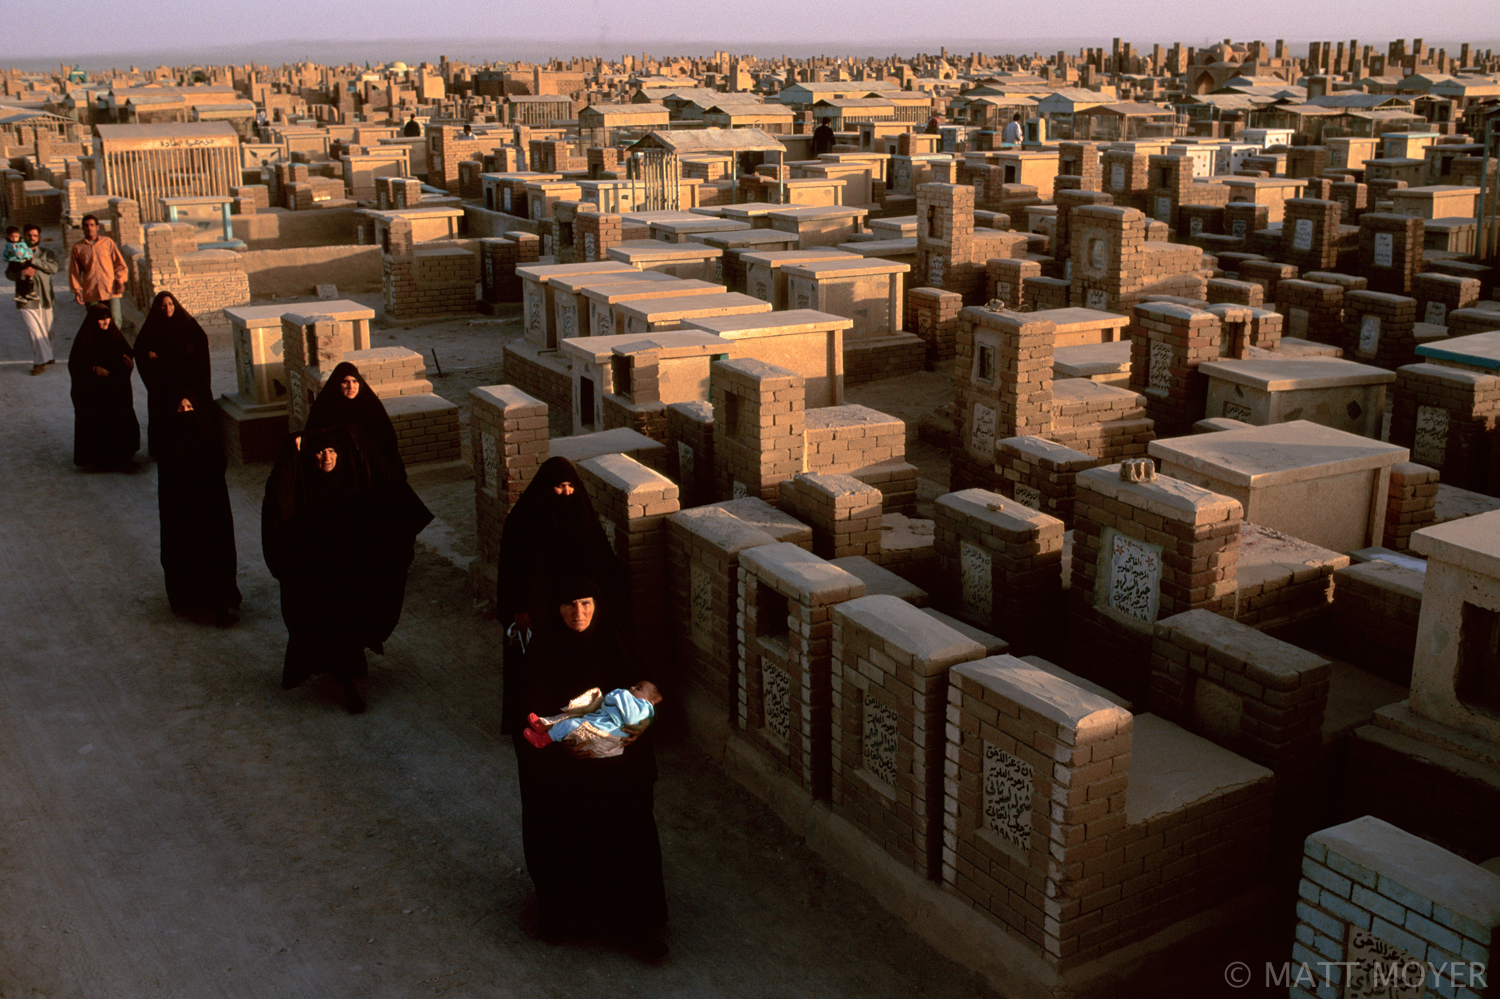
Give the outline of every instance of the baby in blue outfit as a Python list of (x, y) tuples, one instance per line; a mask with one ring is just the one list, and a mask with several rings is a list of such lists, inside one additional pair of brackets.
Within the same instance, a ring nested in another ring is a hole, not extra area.
[(596, 687), (572, 701), (563, 714), (546, 718), (530, 713), (524, 737), (533, 745), (542, 748), (558, 741), (585, 747), (593, 757), (617, 756), (623, 753), (625, 740), (636, 733), (622, 733), (625, 728), (642, 728), (654, 718), (655, 708), (663, 700), (659, 690), (652, 682), (643, 680), (629, 688), (618, 688), (604, 695)]

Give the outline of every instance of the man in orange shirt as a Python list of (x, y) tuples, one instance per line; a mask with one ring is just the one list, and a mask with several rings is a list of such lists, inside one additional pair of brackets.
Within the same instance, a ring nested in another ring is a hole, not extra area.
[(106, 303), (117, 327), (124, 329), (120, 297), (123, 293), (128, 276), (128, 269), (122, 253), (111, 238), (100, 234), (98, 219), (92, 215), (85, 215), (83, 221), (84, 239), (73, 246), (70, 254), (69, 281), (78, 304)]

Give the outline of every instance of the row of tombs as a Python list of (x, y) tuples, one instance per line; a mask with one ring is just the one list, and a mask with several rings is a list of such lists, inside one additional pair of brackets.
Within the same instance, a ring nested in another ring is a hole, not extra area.
[[(902, 871), (978, 915), (1059, 975), (1253, 889), (1276, 858), (1328, 819), (1374, 813), (1307, 839), (1296, 955), (1355, 962), (1387, 952), (1349, 943), (1373, 935), (1418, 960), (1487, 961), (1500, 910), (1500, 878), (1472, 862), (1500, 852), (1481, 816), (1497, 804), (1494, 623), (1500, 621), (1499, 513), (1427, 528), (1411, 535), (1434, 585), (1417, 585), (1421, 655), (1407, 655), (1403, 686), (1268, 635), (1268, 627), (1327, 614), (1336, 578), (1367, 566), (1416, 573), (1387, 561), (1364, 563), (1248, 517), (1272, 520), (1314, 495), (1331, 515), (1343, 550), (1380, 539), (1393, 481), (1435, 482), (1402, 448), (1305, 422), (1150, 440), (1151, 458), (1083, 459), (1052, 497), (1066, 500), (1068, 522), (1023, 501), (1017, 477), (940, 496), (933, 522), (913, 520), (912, 478), (881, 478), (832, 445), (871, 441), (887, 471), (903, 463), (904, 426), (860, 406), (808, 407), (805, 376), (747, 357), (709, 363), (710, 400), (668, 406), (669, 443), (623, 428), (550, 440), (546, 404), (508, 384), (474, 390), (470, 428), (482, 555), (472, 571), (488, 590), (505, 514), (547, 455), (572, 457), (632, 580), (636, 633), (661, 648), (666, 635), (697, 738), (730, 740), (780, 787), (854, 831)], [(1202, 469), (1255, 452), (1285, 453), (1281, 471), (1198, 485)], [(1036, 318), (984, 309), (967, 309), (959, 337), (1002, 326), (1017, 334)], [(1434, 796), (1392, 814), (1384, 787), (1393, 768)], [(1007, 448), (1069, 451), (1035, 435), (995, 439), (996, 468)], [(1357, 861), (1368, 874), (1367, 892), (1339, 873)], [(1479, 886), (1458, 900), (1433, 884)], [(1403, 826), (1453, 846), (1452, 853), (1401, 830)], [(1386, 775), (1383, 781), (1347, 779), (1368, 769)], [(1263, 615), (1260, 594), (1280, 594)]]

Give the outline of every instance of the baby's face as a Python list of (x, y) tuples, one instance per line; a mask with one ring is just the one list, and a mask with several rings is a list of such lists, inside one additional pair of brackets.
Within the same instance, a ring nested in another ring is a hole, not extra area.
[(642, 681), (628, 689), (633, 695), (654, 705), (661, 703), (661, 695), (657, 687), (649, 681)]
[(12, 243), (20, 243), (21, 238), (19, 233), (8, 233), (6, 237), (7, 242)]

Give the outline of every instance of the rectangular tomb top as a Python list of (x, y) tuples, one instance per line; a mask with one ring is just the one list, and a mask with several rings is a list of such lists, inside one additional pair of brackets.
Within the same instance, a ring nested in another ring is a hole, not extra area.
[(586, 288), (632, 284), (660, 284), (666, 282), (678, 282), (684, 280), (658, 271), (644, 271), (625, 270), (605, 273), (591, 273), (555, 276), (548, 281), (555, 289), (576, 294)]
[(982, 647), (986, 656), (995, 656), (1007, 653), (1010, 647), (1007, 641), (933, 608), (926, 607), (918, 609), (923, 613), (958, 632), (965, 637), (973, 640)]
[(582, 263), (539, 265), (529, 265), (516, 268), (516, 274), (523, 279), (527, 278), (544, 284), (553, 277), (566, 275), (597, 274), (637, 270), (632, 264), (615, 260)]
[(1281, 360), (1274, 359), (1224, 360), (1200, 363), (1198, 370), (1209, 377), (1257, 389), (1264, 392), (1276, 392), (1390, 383), (1395, 381), (1395, 372), (1342, 359), (1323, 357), (1309, 357)]
[(1460, 363), (1500, 373), (1500, 329), (1452, 338), (1436, 343), (1418, 345), (1415, 352), (1420, 356)]
[(669, 524), (686, 531), (723, 555), (734, 555), (746, 549), (776, 543), (778, 539), (770, 534), (718, 507), (710, 506), (693, 508), (670, 514), (667, 519)]
[(795, 204), (782, 204), (760, 203), (759, 202), (720, 206), (717, 210), (723, 218), (732, 219), (750, 219), (796, 208), (809, 207)]
[(608, 248), (607, 252), (612, 260), (639, 265), (648, 265), (679, 262), (692, 263), (720, 257), (724, 253), (721, 249), (697, 242), (669, 243), (658, 240), (628, 240)]
[[(1195, 525), (1219, 523), (1243, 516), (1243, 507), (1236, 499), (1161, 474), (1148, 482), (1127, 482), (1120, 478), (1120, 463), (1080, 471), (1075, 482), (1078, 487), (1087, 488), (1106, 497), (1177, 519), (1184, 519)], [(1221, 437), (1233, 430), (1199, 437), (1173, 439), (1174, 443)]]
[(771, 312), (771, 304), (741, 293), (721, 293), (642, 299), (629, 303), (620, 303), (617, 314), (627, 318), (652, 323), (708, 316)]
[(1131, 365), (1131, 344), (1128, 339), (1094, 344), (1074, 345), (1055, 348), (1053, 358), (1053, 371), (1055, 379), (1090, 379), (1096, 376), (1129, 373)]
[(770, 535), (778, 542), (789, 542), (811, 545), (812, 535), (811, 527), (755, 497), (747, 497), (739, 500), (722, 501), (711, 506), (716, 509), (726, 511), (746, 523)]
[(1223, 797), (1237, 790), (1275, 779), (1272, 772), (1157, 715), (1136, 715), (1133, 732), (1126, 806), (1127, 826), (1135, 826), (1210, 799)]
[(1108, 701), (1127, 711), (1133, 711), (1131, 702), (1106, 688), (1074, 674), (1039, 656), (1029, 655), (1020, 657), (1025, 662), (1075, 685)]
[(787, 335), (813, 332), (852, 329), (854, 320), (815, 310), (798, 309), (754, 314), (695, 318), (687, 326), (719, 335), (728, 339)]
[(256, 306), (248, 305), (223, 309), (225, 313), (237, 325), (250, 329), (281, 325), (281, 316), (311, 308), (315, 314), (329, 316), (340, 321), (374, 320), (375, 310), (351, 300), (320, 300), (301, 303), (283, 303)]
[(764, 246), (785, 246), (796, 243), (797, 235), (766, 229), (750, 229), (742, 227), (734, 230), (715, 232), (692, 232), (688, 239), (722, 249), (739, 249)]
[(954, 666), (950, 672), (955, 682), (961, 679), (971, 680), (1067, 729), (1117, 731), (1130, 726), (1131, 714), (1110, 701), (1069, 681), (1009, 654), (1004, 654)]
[(1057, 309), (1041, 310), (1029, 314), (1034, 318), (1044, 319), (1055, 324), (1058, 335), (1094, 329), (1116, 329), (1128, 326), (1131, 321), (1131, 316), (1080, 307), (1070, 307)]
[(920, 675), (934, 675), (959, 661), (969, 661), (983, 657), (984, 645), (898, 597), (876, 593), (841, 604), (835, 611), (835, 622), (841, 617), (884, 640), (888, 648), (910, 656), (913, 666)]
[(939, 496), (936, 502), (938, 506), (983, 524), (1004, 541), (1024, 541), (1036, 537), (1060, 537), (1065, 529), (1061, 521), (994, 492), (975, 487)]
[(1343, 824), (1314, 832), (1307, 841), (1378, 875), (1383, 888), (1387, 881), (1406, 890), (1400, 894), (1413, 895), (1440, 903), (1445, 908), (1484, 928), (1500, 925), (1500, 876), (1378, 818), (1365, 816)]
[(716, 355), (732, 352), (734, 345), (721, 337), (697, 331), (669, 331), (656, 333), (577, 337), (561, 339), (559, 346), (565, 357), (585, 363), (603, 364), (615, 356), (657, 351), (664, 357), (694, 356), (707, 354)]
[(805, 426), (808, 433), (826, 430), (837, 431), (857, 427), (874, 428), (877, 432), (904, 433), (904, 423), (898, 418), (859, 404), (847, 404), (838, 406), (820, 407), (806, 410)]
[(784, 269), (787, 275), (818, 278), (901, 274), (908, 273), (911, 269), (908, 264), (875, 258), (853, 256), (848, 259), (827, 259), (788, 264)]
[(865, 257), (891, 257), (915, 254), (918, 248), (918, 240), (915, 236), (891, 239), (869, 240), (861, 242), (839, 244), (837, 250)]
[(740, 557), (741, 565), (751, 570), (759, 577), (768, 581), (803, 605), (814, 606), (834, 604), (864, 596), (866, 584), (849, 572), (791, 543), (776, 543), (743, 551)]
[(636, 456), (664, 451), (664, 445), (637, 431), (627, 428), (614, 428), (608, 430), (562, 438), (551, 438), (548, 457), (559, 456), (566, 457), (575, 464), (586, 459), (602, 455), (618, 453)]
[(1420, 529), (1412, 535), (1411, 543), (1414, 550), (1432, 560), (1449, 562), (1482, 576), (1500, 578), (1500, 509)]
[(800, 222), (829, 221), (850, 218), (863, 218), (869, 214), (867, 209), (844, 206), (809, 206), (805, 207), (784, 207), (766, 214), (773, 220), (779, 220)]
[(828, 247), (807, 249), (746, 252), (740, 255), (740, 259), (747, 267), (754, 264), (765, 265), (775, 269), (789, 264), (822, 259), (838, 259), (851, 258), (852, 254)]
[(676, 219), (653, 221), (650, 225), (652, 232), (659, 231), (673, 234), (712, 233), (752, 231), (749, 224), (741, 221), (695, 215), (688, 219)]
[(663, 298), (697, 297), (727, 293), (727, 286), (694, 279), (673, 279), (667, 282), (602, 283), (583, 287), (581, 292), (591, 301), (607, 307), (618, 303)]
[(639, 210), (620, 213), (622, 220), (648, 225), (658, 222), (669, 221), (689, 221), (700, 220), (704, 217), (688, 211), (668, 210)]
[(1408, 449), (1301, 420), (1274, 425), (1152, 441), (1148, 446), (1148, 453), (1164, 462), (1176, 464), (1220, 482), (1243, 487), (1260, 488), (1362, 470), (1376, 469), (1410, 460)]

